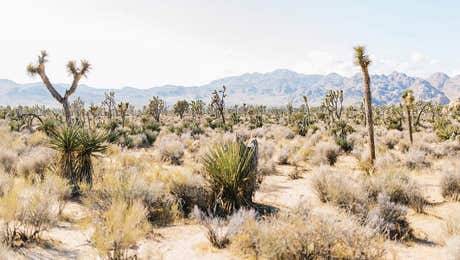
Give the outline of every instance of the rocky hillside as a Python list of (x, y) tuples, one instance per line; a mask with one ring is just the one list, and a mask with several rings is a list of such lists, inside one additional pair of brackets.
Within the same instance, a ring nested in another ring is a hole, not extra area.
[[(299, 102), (302, 95), (307, 95), (313, 105), (319, 105), (324, 96), (329, 89), (343, 89), (345, 94), (345, 104), (353, 104), (362, 101), (362, 79), (359, 74), (352, 77), (345, 77), (335, 73), (324, 75), (311, 75), (298, 73), (288, 70), (276, 70), (269, 73), (249, 73), (238, 76), (228, 77), (213, 81), (206, 85), (189, 87), (168, 85), (146, 89), (140, 89), (129, 87), (114, 90), (118, 101), (127, 101), (139, 107), (145, 105), (152, 96), (159, 96), (166, 100), (167, 104), (171, 105), (179, 99), (202, 99), (208, 102), (211, 91), (225, 85), (228, 89), (228, 104), (263, 104), (271, 106), (278, 106), (287, 104), (291, 99), (294, 103)], [(400, 102), (400, 98), (404, 90), (409, 89), (413, 90), (417, 99), (430, 100), (446, 104), (460, 96), (460, 75), (450, 78), (446, 74), (436, 73), (426, 79), (409, 76), (403, 73), (394, 72), (388, 75), (371, 75), (373, 101), (375, 105), (395, 104)], [(9, 80), (0, 80), (0, 105), (26, 105), (39, 104), (55, 106), (57, 105), (45, 88), (41, 83), (19, 84)], [(80, 85), (74, 97), (80, 96), (87, 104), (101, 102), (107, 89), (95, 88), (84, 85)], [(55, 84), (59, 91), (63, 92), (68, 85), (62, 84)]]

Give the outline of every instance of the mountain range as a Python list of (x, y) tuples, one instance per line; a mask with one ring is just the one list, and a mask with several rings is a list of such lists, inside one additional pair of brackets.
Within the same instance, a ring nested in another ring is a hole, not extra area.
[[(261, 104), (269, 106), (280, 106), (285, 105), (289, 102), (300, 103), (302, 95), (306, 95), (311, 105), (319, 105), (329, 89), (344, 89), (344, 103), (348, 105), (360, 102), (363, 96), (362, 85), (362, 78), (360, 74), (349, 77), (345, 77), (335, 73), (325, 75), (305, 74), (283, 69), (267, 73), (251, 73), (219, 79), (204, 85), (187, 87), (183, 86), (167, 85), (145, 89), (126, 87), (119, 89), (108, 89), (96, 88), (80, 84), (72, 99), (79, 97), (87, 104), (99, 104), (104, 98), (104, 93), (108, 91), (115, 91), (116, 102), (123, 101), (139, 107), (145, 106), (153, 96), (158, 96), (164, 99), (168, 106), (172, 106), (179, 99), (200, 99), (206, 102), (210, 101), (210, 96), (213, 90), (226, 86), (228, 95), (226, 101), (228, 105), (237, 104)], [(436, 73), (425, 79), (417, 77), (412, 77), (402, 73), (394, 72), (387, 75), (371, 75), (372, 96), (374, 105), (397, 104), (401, 103), (401, 94), (407, 89), (412, 89), (417, 100), (433, 101), (446, 104), (460, 97), (460, 75), (450, 77), (444, 73)], [(32, 105), (37, 104), (51, 106), (59, 105), (51, 96), (41, 82), (24, 84), (19, 84), (10, 80), (0, 79), (0, 105)], [(66, 84), (55, 84), (56, 89), (62, 93), (70, 86)]]

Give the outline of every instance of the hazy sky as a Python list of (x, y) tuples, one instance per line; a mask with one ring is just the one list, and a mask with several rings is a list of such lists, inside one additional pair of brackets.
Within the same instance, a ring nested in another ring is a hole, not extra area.
[(97, 87), (114, 87), (131, 86), (144, 88), (165, 84), (196, 85), (206, 83), (217, 78), (249, 72), (267, 72), (280, 68), (290, 69), (303, 73), (326, 73), (335, 72), (349, 76), (359, 71), (352, 63), (352, 47), (357, 44), (363, 44), (367, 46), (375, 62), (370, 69), (371, 73), (388, 73), (396, 70), (419, 76), (424, 76), (436, 71), (443, 71), (451, 75), (460, 74), (460, 1), (349, 1), (239, 0), (228, 1), (210, 0), (197, 1), (191, 0), (80, 0), (76, 1), (58, 0), (0, 0), (0, 31), (2, 35), (0, 46), (0, 77), (22, 82), (39, 81), (29, 77), (25, 70), (26, 65), (33, 60), (41, 49), (46, 49), (51, 57), (46, 71), (54, 82), (69, 82), (64, 66), (68, 60), (86, 58), (92, 63), (94, 68), (87, 79), (81, 82)]

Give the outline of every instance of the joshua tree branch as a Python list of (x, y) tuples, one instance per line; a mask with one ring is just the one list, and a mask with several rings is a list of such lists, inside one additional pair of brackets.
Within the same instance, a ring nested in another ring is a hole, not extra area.
[(51, 83), (44, 70), (44, 65), (40, 65), (41, 68), (38, 71), (38, 73), (45, 85), (48, 90), (55, 99), (60, 103), (64, 102), (63, 101), (63, 97), (61, 95), (54, 87)]

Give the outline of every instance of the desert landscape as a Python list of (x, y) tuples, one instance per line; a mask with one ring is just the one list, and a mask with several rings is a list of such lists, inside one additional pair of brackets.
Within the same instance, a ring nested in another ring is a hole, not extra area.
[(454, 1), (306, 1), (113, 0), (16, 0), (3, 2), (0, 29), (3, 36), (0, 65), (0, 260), (76, 259), (80, 260), (221, 259), (325, 260), (426, 259), (460, 260), (460, 59), (456, 53), (460, 39), (451, 29), (460, 27), (458, 12), (460, 4)]
[(52, 97), (62, 105), (62, 109), (39, 106), (2, 107), (0, 124), (1, 148), (0, 211), (2, 243), (1, 256), (6, 259), (317, 259), (457, 259), (460, 253), (460, 101), (453, 101), (446, 105), (417, 99), (410, 88), (404, 91), (399, 105), (372, 106), (368, 67), (372, 62), (363, 46), (355, 46), (355, 64), (362, 69), (364, 99), (360, 104), (346, 106), (344, 90), (328, 90), (320, 106), (311, 106), (305, 94), (298, 106), (267, 107), (262, 105), (226, 105), (227, 86), (212, 91), (209, 102), (180, 100), (168, 108), (164, 100), (156, 95), (141, 110), (126, 102), (118, 102), (114, 92), (108, 92), (101, 103), (88, 106), (79, 98), (69, 101), (82, 78), (92, 69), (89, 62), (69, 62), (67, 68), (74, 81), (62, 95), (56, 90), (45, 72), (48, 56), (44, 50), (27, 68), (29, 74), (39, 76)]

